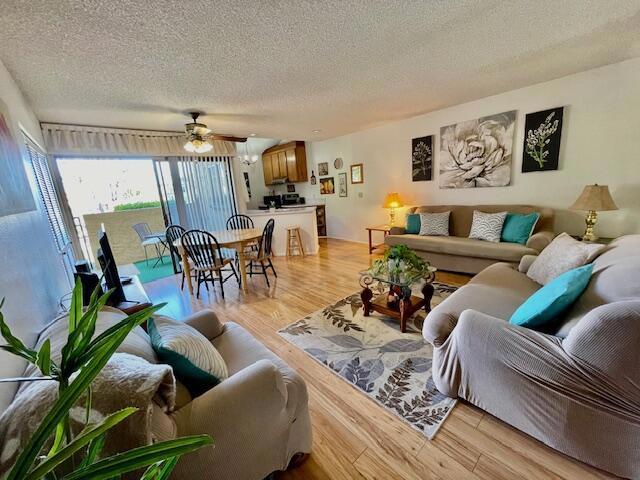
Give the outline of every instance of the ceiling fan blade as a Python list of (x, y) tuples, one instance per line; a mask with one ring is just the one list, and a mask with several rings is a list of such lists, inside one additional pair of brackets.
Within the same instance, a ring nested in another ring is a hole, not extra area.
[(247, 137), (237, 137), (229, 135), (218, 134), (214, 134), (209, 136), (210, 139), (216, 140), (234, 142), (238, 142), (243, 143), (247, 141)]

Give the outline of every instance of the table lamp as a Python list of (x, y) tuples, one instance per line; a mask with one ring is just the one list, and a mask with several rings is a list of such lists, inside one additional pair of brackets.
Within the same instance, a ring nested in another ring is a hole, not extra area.
[(395, 218), (395, 210), (404, 206), (404, 205), (397, 192), (392, 192), (387, 194), (384, 200), (383, 204), (383, 208), (387, 208), (391, 211), (389, 212), (390, 218), (390, 226), (394, 226)]
[(617, 210), (618, 208), (610, 194), (608, 186), (595, 184), (585, 186), (581, 194), (570, 208), (572, 210), (578, 210), (589, 211), (585, 220), (586, 226), (586, 230), (581, 240), (595, 242), (598, 238), (594, 233), (594, 227), (597, 221), (597, 211), (606, 211)]

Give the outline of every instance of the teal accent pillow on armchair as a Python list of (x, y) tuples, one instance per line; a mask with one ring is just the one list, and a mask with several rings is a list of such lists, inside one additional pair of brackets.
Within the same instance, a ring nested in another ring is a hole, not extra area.
[(535, 212), (527, 215), (514, 213), (509, 212), (504, 222), (501, 237), (501, 241), (504, 242), (517, 243), (525, 245), (531, 235), (536, 224), (539, 218), (539, 214)]
[(531, 328), (540, 327), (552, 321), (569, 308), (578, 298), (586, 288), (590, 280), (594, 264), (588, 264), (561, 274), (532, 295), (514, 312), (509, 321), (510, 324)]
[(421, 226), (421, 220), (419, 214), (407, 214), (407, 222), (405, 232), (408, 234), (419, 234)]

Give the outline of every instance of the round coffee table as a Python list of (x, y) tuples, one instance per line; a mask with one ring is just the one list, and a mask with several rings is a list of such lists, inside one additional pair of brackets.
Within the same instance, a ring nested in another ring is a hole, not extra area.
[[(426, 314), (431, 311), (431, 302), (434, 292), (433, 282), (437, 269), (429, 266), (426, 272), (414, 276), (406, 275), (373, 274), (369, 271), (360, 272), (360, 284), (363, 288), (361, 296), (365, 316), (369, 316), (372, 310), (399, 320), (401, 333), (405, 333), (407, 319), (416, 312), (424, 307)], [(370, 287), (375, 281), (390, 285), (388, 290), (376, 296)], [(421, 280), (425, 281), (421, 291), (422, 298), (412, 294), (411, 287)]]

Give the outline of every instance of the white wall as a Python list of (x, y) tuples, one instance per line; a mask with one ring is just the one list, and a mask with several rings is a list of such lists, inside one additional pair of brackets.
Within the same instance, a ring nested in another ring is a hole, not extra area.
[[(25, 213), (0, 217), (0, 298), (5, 297), (6, 299), (2, 312), (16, 335), (26, 340), (33, 340), (43, 325), (54, 318), (60, 297), (69, 290), (69, 285), (59, 256), (56, 251), (40, 198), (36, 195), (37, 210)], [(13, 132), (14, 138), (22, 145), (20, 129), (25, 130), (39, 145), (43, 143), (38, 121), (3, 64), (0, 61), (0, 99), (8, 109), (8, 123)], [(17, 374), (11, 368), (8, 355), (0, 351), (0, 377)], [(3, 383), (0, 387), (0, 410), (14, 390), (15, 385)], [(37, 192), (29, 164), (24, 164), (33, 192)], [(25, 191), (24, 195), (33, 195), (32, 191)], [(24, 146), (20, 145), (25, 159)], [(3, 157), (0, 162), (7, 161)]]
[[(579, 234), (584, 230), (583, 214), (566, 210), (579, 195), (584, 185), (591, 183), (608, 184), (620, 211), (600, 213), (597, 231), (603, 237), (640, 232), (640, 149), (636, 146), (640, 132), (640, 59), (634, 59), (438, 111), (364, 131), (320, 142), (307, 143), (308, 168), (317, 171), (317, 163), (327, 161), (330, 165), (330, 175), (338, 178), (332, 163), (336, 157), (343, 157), (347, 173), (351, 163), (363, 163), (365, 184), (349, 186), (349, 198), (339, 198), (337, 194), (321, 196), (327, 199), (328, 236), (365, 241), (365, 225), (386, 223), (389, 215), (380, 207), (386, 192), (399, 191), (408, 205), (439, 204), (525, 203), (557, 208), (556, 230)], [(518, 110), (513, 158), (511, 186), (498, 188), (438, 189), (439, 130), (441, 126), (510, 110)], [(521, 173), (524, 114), (565, 105), (559, 171)], [(433, 182), (411, 182), (411, 138), (434, 134), (435, 165)], [(319, 187), (306, 184), (296, 188), (308, 196), (319, 196)]]

